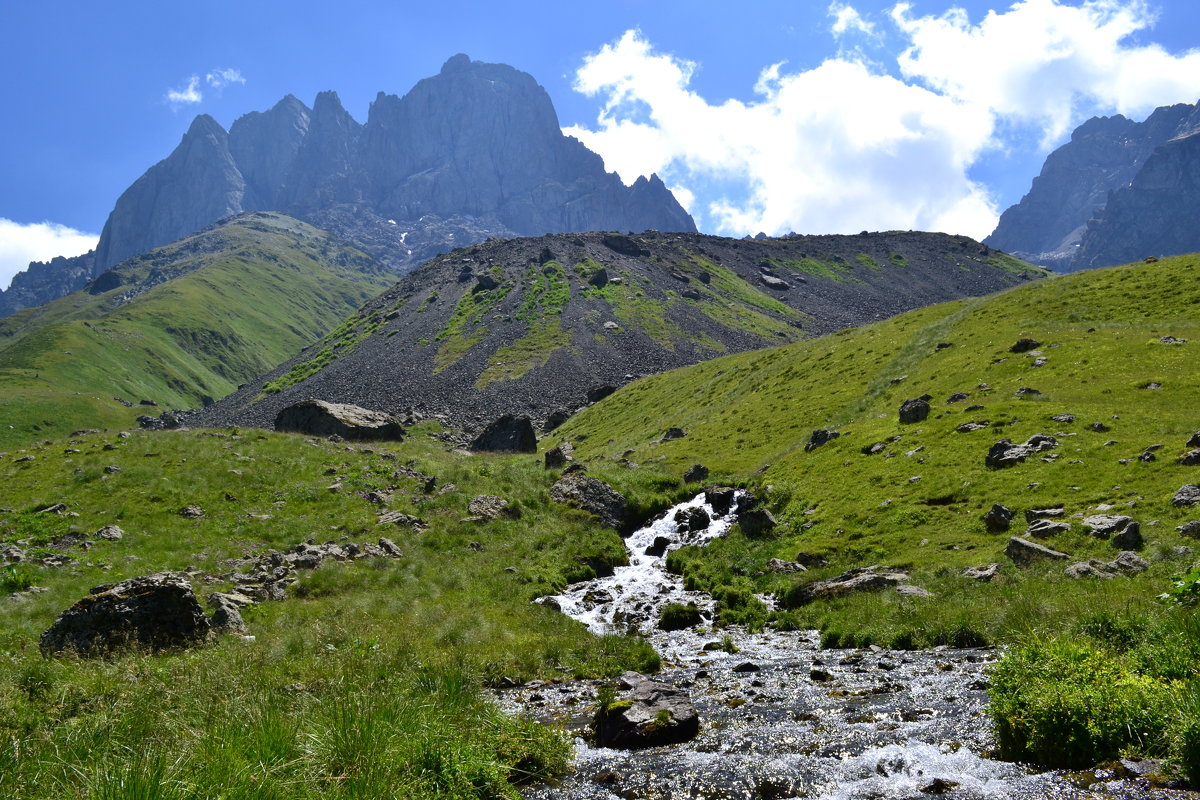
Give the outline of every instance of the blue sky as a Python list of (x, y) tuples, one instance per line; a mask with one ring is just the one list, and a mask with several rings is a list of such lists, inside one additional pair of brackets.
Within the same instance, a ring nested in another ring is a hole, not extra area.
[(318, 3), (301, 0), (188, 4), (115, 0), (108, 4), (7, 2), (0, 6), (0, 106), (6, 110), (0, 140), (0, 288), (29, 260), (87, 248), (122, 190), (175, 147), (194, 115), (208, 112), (226, 127), (244, 112), (267, 109), (288, 92), (310, 104), (316, 92), (333, 88), (360, 122), (377, 91), (402, 94), (458, 51), (478, 60), (507, 63), (532, 74), (551, 95), (565, 129), (584, 140), (630, 183), (640, 171), (657, 170), (692, 211), (703, 231), (714, 233), (850, 232), (865, 229), (926, 228), (985, 236), (999, 211), (1020, 199), (1047, 154), (1088, 116), (1121, 112), (1140, 120), (1157, 105), (1200, 100), (1200, 5), (1193, 0), (820, 0), (747, 0), (734, 8), (726, 1), (607, 0), (588, 2)]

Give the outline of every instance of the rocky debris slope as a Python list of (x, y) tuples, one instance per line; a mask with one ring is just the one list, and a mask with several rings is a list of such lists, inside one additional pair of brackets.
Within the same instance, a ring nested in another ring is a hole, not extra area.
[[(739, 240), (693, 234), (651, 232), (642, 235), (568, 234), (483, 243), (436, 258), (366, 305), (334, 333), (202, 414), (193, 424), (270, 426), (281, 408), (307, 398), (350, 403), (395, 414), (410, 407), (425, 416), (443, 415), (452, 424), (476, 430), (504, 414), (524, 415), (543, 422), (602, 398), (604, 393), (640, 377), (730, 353), (780, 344), (861, 324), (934, 302), (992, 292), (1045, 274), (963, 237), (916, 233), (884, 233), (853, 236), (790, 236), (777, 239)], [(773, 289), (761, 280), (767, 271), (786, 276), (790, 289)]]
[(1077, 128), (1068, 143), (1051, 153), (1027, 195), (1003, 213), (997, 227), (984, 243), (1061, 271), (1129, 262), (1152, 256), (1200, 251), (1194, 224), (1198, 202), (1196, 175), (1199, 142), (1191, 136), (1200, 126), (1200, 113), (1194, 105), (1182, 104), (1159, 108), (1142, 123), (1121, 116), (1093, 118)]

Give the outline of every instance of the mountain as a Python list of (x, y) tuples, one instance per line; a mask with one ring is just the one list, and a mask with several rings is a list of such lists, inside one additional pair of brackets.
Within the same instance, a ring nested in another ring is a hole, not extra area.
[[(548, 93), (529, 75), (505, 65), (480, 63), (460, 54), (447, 61), (438, 75), (422, 80), (403, 98), (381, 92), (372, 104), (365, 125), (354, 120), (331, 90), (318, 94), (311, 110), (291, 95), (266, 112), (247, 114), (226, 131), (208, 115), (198, 116), (175, 151), (140, 177), (118, 200), (104, 228), (96, 255), (96, 271), (103, 271), (123, 259), (177, 239), (216, 219), (245, 210), (275, 210), (306, 218), (337, 208), (362, 209), (402, 234), (425, 217), (485, 219), (484, 231), (523, 235), (583, 230), (695, 230), (694, 223), (656, 176), (625, 187), (614, 173), (605, 172), (601, 158), (562, 133)], [(400, 265), (416, 264), (438, 247), (472, 242), (441, 242), (409, 253), (405, 247)]]
[(1200, 235), (1193, 236), (1176, 227), (1183, 220), (1185, 229), (1192, 229), (1199, 205), (1195, 190), (1190, 147), (1179, 144), (1200, 128), (1200, 112), (1195, 105), (1180, 104), (1158, 109), (1140, 124), (1121, 116), (1092, 118), (1075, 130), (1069, 142), (1051, 153), (1027, 195), (1001, 215), (997, 228), (983, 243), (1040, 264), (1067, 271), (1088, 267), (1110, 266), (1154, 255), (1178, 254), (1200, 249)]
[(736, 352), (804, 339), (942, 300), (993, 292), (1045, 273), (964, 237), (919, 233), (884, 233), (853, 236), (793, 236), (777, 239), (739, 240), (693, 234), (648, 232), (642, 235), (566, 234), (482, 243), (434, 259), (365, 306), (320, 342), (201, 414), (191, 425), (253, 424), (270, 428), (282, 406), (312, 397), (394, 412), (412, 408), (424, 415), (443, 415), (456, 425), (474, 427), (507, 412), (544, 420), (558, 410), (574, 411), (596, 396), (591, 389), (619, 386), (641, 376)]
[(128, 260), (91, 281), (84, 290), (0, 320), (0, 408), (7, 423), (0, 431), (0, 443), (79, 428), (127, 425), (154, 406), (188, 407), (210, 403), (289, 357), (392, 282), (367, 256), (309, 225), (278, 214), (255, 212), (218, 224), (171, 245)]
[(41, 305), (80, 289), (94, 276), (95, 251), (90, 251), (83, 255), (71, 257), (57, 257), (47, 262), (31, 262), (27, 269), (15, 275), (8, 290), (0, 290), (0, 319), (22, 309)]

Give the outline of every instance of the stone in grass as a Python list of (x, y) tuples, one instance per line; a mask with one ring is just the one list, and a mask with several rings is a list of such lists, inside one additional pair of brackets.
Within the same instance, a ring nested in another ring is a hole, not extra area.
[(903, 424), (910, 424), (920, 422), (928, 418), (931, 408), (928, 400), (919, 398), (906, 400), (900, 407), (899, 412), (899, 421)]
[(1146, 571), (1149, 567), (1149, 563), (1136, 553), (1129, 551), (1122, 551), (1112, 562), (1105, 562), (1095, 559), (1070, 565), (1064, 572), (1065, 576), (1077, 579), (1091, 577), (1105, 579), (1120, 575), (1132, 575)]
[(764, 508), (755, 508), (739, 513), (738, 518), (738, 523), (743, 533), (749, 538), (761, 538), (770, 536), (777, 526), (777, 522), (769, 510)]
[(616, 530), (621, 530), (625, 524), (628, 504), (625, 498), (605, 483), (579, 472), (572, 472), (563, 476), (550, 488), (550, 497), (554, 502), (575, 507), (597, 516), (602, 524)]
[(970, 579), (982, 582), (990, 582), (999, 572), (1000, 564), (994, 562), (987, 565), (976, 567), (970, 567), (966, 568), (961, 572), (964, 576)]
[(1000, 504), (994, 504), (983, 517), (986, 529), (990, 532), (997, 533), (1003, 532), (1008, 530), (1014, 517), (1012, 510), (1005, 506)]
[(1121, 515), (1098, 514), (1083, 518), (1082, 523), (1093, 537), (1104, 539), (1108, 539), (1115, 534), (1127, 529), (1130, 525), (1137, 526), (1138, 524), (1132, 517)]
[(1040, 560), (1058, 560), (1070, 558), (1068, 554), (1060, 552), (1020, 537), (1012, 537), (1006, 546), (1005, 553), (1016, 565), (1026, 567)]
[(996, 469), (1010, 467), (1039, 452), (1058, 447), (1058, 441), (1052, 436), (1044, 434), (1035, 434), (1018, 446), (1008, 439), (1003, 439), (993, 444), (985, 458), (985, 465), (989, 468)]
[(1184, 523), (1175, 529), (1183, 536), (1196, 539), (1200, 539), (1200, 520), (1195, 520)]
[(602, 747), (625, 749), (638, 749), (687, 742), (699, 733), (699, 719), (694, 706), (685, 692), (670, 685), (628, 671), (621, 677), (621, 686), (625, 691), (620, 698), (598, 709), (593, 722), (597, 744)]
[(1198, 431), (1192, 435), (1186, 444), (1187, 447), (1196, 448), (1200, 448), (1200, 431)]
[(795, 607), (819, 600), (826, 600), (861, 592), (879, 591), (885, 588), (896, 587), (909, 582), (909, 576), (905, 573), (885, 571), (880, 567), (872, 566), (853, 569), (833, 578), (815, 581), (795, 588), (788, 594), (787, 600), (788, 606)]
[(1200, 465), (1200, 449), (1193, 449), (1182, 456), (1179, 460), (1178, 464), (1185, 466), (1193, 466)]
[(93, 588), (89, 594), (62, 613), (40, 639), (40, 650), (47, 657), (65, 653), (86, 657), (100, 656), (120, 649), (133, 648), (154, 651), (189, 647), (207, 642), (212, 637), (212, 628), (187, 580), (171, 573), (158, 573)]
[(101, 527), (95, 534), (97, 538), (109, 541), (117, 541), (122, 540), (124, 533), (120, 527), (113, 525)]
[(676, 427), (669, 427), (664, 434), (660, 441), (666, 442), (686, 437), (685, 431), (682, 428)]
[(1042, 519), (1044, 520), (1036, 520), (1027, 527), (1026, 535), (1041, 539), (1048, 538), (1057, 534), (1069, 532), (1072, 526), (1068, 523)]
[(1178, 507), (1188, 507), (1200, 505), (1200, 485), (1194, 484), (1186, 484), (1179, 489), (1172, 498), (1172, 504)]
[(705, 466), (701, 464), (695, 464), (684, 473), (683, 477), (684, 483), (700, 483), (707, 479), (709, 475), (709, 469)]
[(806, 452), (810, 452), (841, 436), (840, 432), (830, 429), (817, 429), (812, 432), (809, 439), (804, 448)]
[(1043, 342), (1030, 338), (1019, 338), (1016, 343), (1009, 348), (1009, 352), (1017, 354), (1029, 352), (1041, 346)]

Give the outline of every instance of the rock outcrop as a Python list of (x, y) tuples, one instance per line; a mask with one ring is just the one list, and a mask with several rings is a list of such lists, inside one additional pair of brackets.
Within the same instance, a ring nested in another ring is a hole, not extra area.
[(31, 262), (26, 270), (16, 274), (7, 290), (0, 289), (0, 317), (5, 317), (23, 309), (38, 306), (81, 289), (91, 280), (94, 274), (95, 250), (75, 257), (56, 257), (47, 262)]
[(625, 527), (627, 508), (627, 502), (625, 498), (605, 483), (579, 472), (573, 472), (564, 476), (551, 487), (550, 496), (553, 501), (581, 509), (598, 517), (601, 524), (619, 531)]

